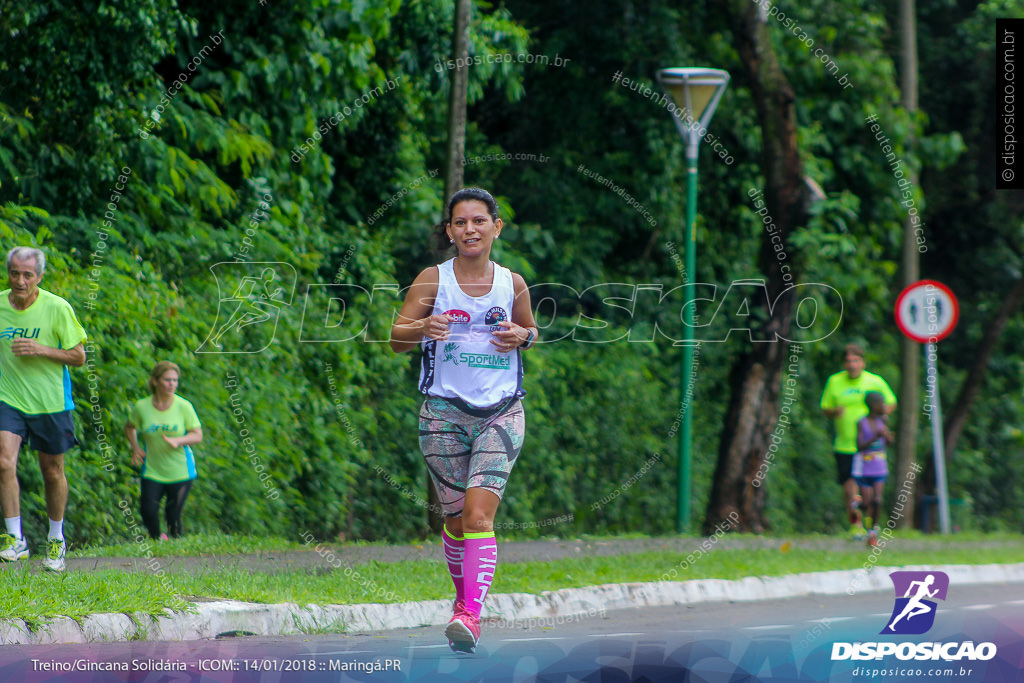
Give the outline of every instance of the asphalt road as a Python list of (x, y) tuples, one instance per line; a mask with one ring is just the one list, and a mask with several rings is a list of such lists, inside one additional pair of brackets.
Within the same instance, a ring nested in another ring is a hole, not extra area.
[[(880, 636), (894, 609), (892, 592), (861, 593), (855, 596), (816, 596), (746, 603), (708, 603), (687, 607), (627, 610), (549, 622), (487, 623), (476, 655), (458, 655), (448, 650), (440, 626), (363, 634), (274, 638), (252, 637), (174, 643), (150, 642), (0, 648), (0, 681), (50, 682), (192, 681), (227, 683), (321, 683), (341, 681), (421, 682), (478, 681), (541, 681), (545, 683), (675, 681), (718, 683), (804, 681), (854, 682), (953, 681), (960, 683), (1010, 683), (1024, 680), (1024, 584), (951, 586), (946, 600), (938, 604), (933, 628), (922, 636)], [(889, 656), (879, 660), (832, 660), (837, 642), (921, 642), (993, 643), (996, 653), (988, 660), (918, 661)], [(96, 668), (127, 667), (128, 671), (106, 672)]]

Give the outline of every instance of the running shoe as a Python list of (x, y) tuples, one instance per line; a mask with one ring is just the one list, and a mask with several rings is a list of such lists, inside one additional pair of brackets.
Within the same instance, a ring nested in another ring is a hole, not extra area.
[(29, 554), (27, 543), (24, 538), (15, 538), (12, 534), (0, 534), (0, 560), (7, 562), (11, 562), (27, 558)]
[[(465, 611), (465, 601), (457, 599), (453, 601), (453, 616), (449, 623), (453, 622), (457, 618), (461, 617)], [(449, 647), (455, 652), (459, 652), (459, 651), (451, 640), (449, 640)]]
[(65, 570), (66, 542), (62, 539), (49, 538), (47, 542), (47, 554), (42, 563), (44, 568), (56, 572), (61, 572)]
[(866, 531), (864, 527), (858, 524), (854, 524), (850, 527), (849, 534), (849, 538), (852, 540), (863, 540), (866, 536)]
[(879, 547), (878, 536), (878, 532), (876, 527), (868, 531), (867, 538), (867, 543), (868, 547)]
[(479, 617), (463, 609), (460, 613), (455, 614), (450, 621), (446, 629), (445, 634), (449, 641), (450, 648), (455, 652), (473, 653), (480, 637)]

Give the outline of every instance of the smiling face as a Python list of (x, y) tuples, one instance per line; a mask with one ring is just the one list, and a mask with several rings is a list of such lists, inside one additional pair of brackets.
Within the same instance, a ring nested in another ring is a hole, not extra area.
[(502, 219), (495, 220), (491, 215), (486, 204), (478, 200), (468, 200), (457, 203), (452, 209), (451, 219), (446, 229), (448, 235), (462, 256), (488, 255), (494, 240), (500, 233), (502, 226)]

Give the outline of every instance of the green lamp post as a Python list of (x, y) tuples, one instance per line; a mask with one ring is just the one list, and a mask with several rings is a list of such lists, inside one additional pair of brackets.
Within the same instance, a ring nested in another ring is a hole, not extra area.
[[(687, 193), (684, 247), (685, 278), (688, 283), (695, 283), (695, 230), (697, 187), (697, 165), (699, 144), (731, 77), (725, 70), (699, 68), (671, 68), (659, 70), (657, 79), (677, 105), (672, 117), (687, 146)], [(676, 533), (684, 533), (689, 530), (691, 515), (692, 406), (686, 403), (686, 389), (693, 371), (694, 325), (694, 306), (685, 306), (683, 313), (684, 330), (680, 372), (679, 395), (683, 413), (678, 440), (678, 479)]]

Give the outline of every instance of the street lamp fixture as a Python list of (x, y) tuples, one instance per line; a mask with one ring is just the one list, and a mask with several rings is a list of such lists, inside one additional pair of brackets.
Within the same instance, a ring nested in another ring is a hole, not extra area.
[(729, 74), (725, 70), (700, 68), (671, 68), (660, 70), (657, 75), (659, 81), (671, 96), (677, 108), (673, 114), (673, 118), (681, 135), (687, 143), (687, 158), (696, 159), (698, 146), (703, 134), (706, 130), (730, 79)]
[[(657, 74), (658, 81), (674, 100), (676, 107), (672, 117), (687, 146), (687, 188), (686, 221), (684, 240), (684, 273), (687, 283), (695, 283), (695, 230), (697, 187), (697, 164), (699, 144), (722, 97), (730, 78), (725, 70), (699, 68), (671, 68), (660, 70)], [(693, 338), (694, 320), (694, 306), (686, 306), (683, 310), (684, 322), (679, 389), (680, 404), (683, 413), (679, 435), (677, 468), (678, 476), (676, 531), (683, 534), (689, 530), (691, 518), (690, 496), (691, 488), (692, 436), (692, 397), (687, 397), (686, 392), (693, 370), (693, 350), (696, 343)]]

